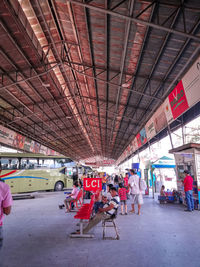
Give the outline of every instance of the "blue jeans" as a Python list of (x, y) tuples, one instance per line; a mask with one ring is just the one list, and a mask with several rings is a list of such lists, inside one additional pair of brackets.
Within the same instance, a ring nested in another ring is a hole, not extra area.
[(187, 207), (187, 209), (191, 211), (192, 210), (194, 210), (194, 204), (193, 195), (193, 191), (191, 190), (185, 192)]
[(102, 189), (105, 193), (106, 189), (106, 183), (102, 183)]

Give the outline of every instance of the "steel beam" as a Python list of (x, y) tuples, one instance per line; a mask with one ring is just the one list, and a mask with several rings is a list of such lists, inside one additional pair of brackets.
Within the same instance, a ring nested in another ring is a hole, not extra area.
[(127, 20), (140, 24), (147, 26), (148, 26), (161, 30), (168, 32), (173, 33), (180, 36), (191, 39), (195, 40), (196, 42), (200, 42), (200, 37), (190, 34), (180, 31), (179, 31), (162, 26), (161, 25), (150, 22), (144, 21), (140, 19), (130, 17), (130, 16), (123, 15), (113, 11), (108, 10), (95, 6), (73, 0), (66, 0), (66, 1), (83, 7), (88, 8), (95, 11), (104, 13), (112, 15), (118, 17), (122, 19)]

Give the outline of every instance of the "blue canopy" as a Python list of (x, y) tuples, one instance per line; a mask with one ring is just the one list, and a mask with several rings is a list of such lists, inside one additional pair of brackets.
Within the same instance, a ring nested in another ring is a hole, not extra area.
[(176, 164), (175, 166), (175, 161), (172, 159), (168, 157), (164, 156), (165, 157), (162, 157), (156, 161), (150, 166), (153, 168), (175, 168)]
[(164, 165), (158, 164), (154, 164), (150, 166), (153, 168), (175, 168), (175, 165)]

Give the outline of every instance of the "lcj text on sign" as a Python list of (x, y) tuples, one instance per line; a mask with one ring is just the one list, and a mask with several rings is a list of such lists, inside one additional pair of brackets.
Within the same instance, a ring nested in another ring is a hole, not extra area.
[(83, 181), (83, 187), (85, 191), (93, 191), (102, 190), (102, 179), (100, 178), (84, 178)]

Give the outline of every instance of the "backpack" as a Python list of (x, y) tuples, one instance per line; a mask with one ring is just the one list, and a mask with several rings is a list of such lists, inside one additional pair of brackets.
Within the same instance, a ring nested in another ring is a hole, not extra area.
[(139, 184), (140, 191), (142, 191), (146, 190), (147, 186), (146, 181), (141, 179), (140, 179)]

